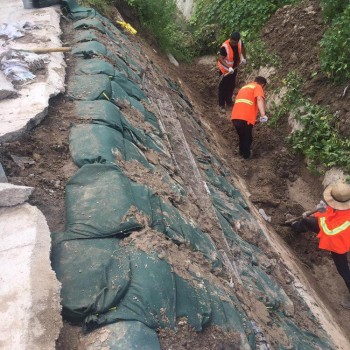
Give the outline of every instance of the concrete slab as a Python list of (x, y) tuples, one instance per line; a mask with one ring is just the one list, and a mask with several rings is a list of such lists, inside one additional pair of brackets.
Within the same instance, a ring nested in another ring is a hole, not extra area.
[[(0, 142), (18, 139), (24, 132), (37, 125), (47, 114), (49, 98), (54, 96), (64, 91), (65, 68), (64, 55), (63, 53), (56, 52), (40, 56), (45, 59), (45, 74), (41, 74), (32, 82), (23, 86), (15, 86), (19, 96), (14, 99), (5, 99), (0, 101)], [(0, 19), (0, 24), (5, 23), (15, 25), (22, 22), (27, 21), (37, 25), (40, 29), (32, 29), (23, 37), (16, 39), (6, 41), (5, 46), (1, 49), (24, 49), (56, 47), (62, 46), (59, 38), (61, 34), (60, 25), (60, 10), (59, 6), (54, 6), (38, 9), (24, 9), (22, 0), (10, 0), (1, 4)]]
[(27, 201), (34, 189), (33, 187), (20, 186), (7, 183), (0, 183), (0, 207), (5, 207), (14, 206), (19, 204), (23, 204), (26, 200)]
[(49, 231), (46, 221), (42, 213), (35, 207), (26, 204), (9, 208), (0, 208), (0, 338), (0, 346), (1, 350), (35, 349), (55, 350), (55, 342), (58, 337), (62, 324), (60, 313), (61, 309), (60, 302), (60, 284), (51, 268), (49, 253), (51, 243)]

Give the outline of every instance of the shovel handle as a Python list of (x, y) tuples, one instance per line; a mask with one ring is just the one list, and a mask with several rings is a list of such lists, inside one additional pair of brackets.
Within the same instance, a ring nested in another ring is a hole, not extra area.
[(285, 224), (290, 224), (304, 218), (306, 214), (306, 218), (307, 217), (317, 212), (318, 211), (317, 207), (316, 209), (310, 211), (306, 211), (304, 214), (304, 216), (302, 215), (285, 221)]

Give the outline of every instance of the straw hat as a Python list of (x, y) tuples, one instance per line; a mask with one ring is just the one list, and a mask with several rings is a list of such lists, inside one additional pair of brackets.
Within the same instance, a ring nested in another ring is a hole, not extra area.
[(333, 208), (339, 210), (345, 210), (350, 209), (350, 185), (341, 182), (337, 182), (326, 187), (323, 194), (324, 199), (327, 204), (328, 205)]

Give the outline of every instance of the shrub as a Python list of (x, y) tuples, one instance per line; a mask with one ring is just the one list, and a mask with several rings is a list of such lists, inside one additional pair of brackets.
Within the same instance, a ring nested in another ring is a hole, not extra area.
[(329, 29), (325, 33), (323, 38), (320, 43), (321, 47), (320, 57), (321, 67), (327, 76), (338, 82), (341, 82), (350, 78), (350, 64), (349, 60), (350, 54), (350, 3), (345, 9), (343, 13), (336, 18)]

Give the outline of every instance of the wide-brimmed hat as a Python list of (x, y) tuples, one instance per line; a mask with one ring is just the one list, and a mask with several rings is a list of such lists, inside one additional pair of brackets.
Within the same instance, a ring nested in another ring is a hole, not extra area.
[(345, 210), (350, 209), (350, 185), (340, 182), (336, 182), (338, 183), (330, 184), (324, 191), (323, 196), (326, 203), (331, 207), (335, 209), (341, 210)]

